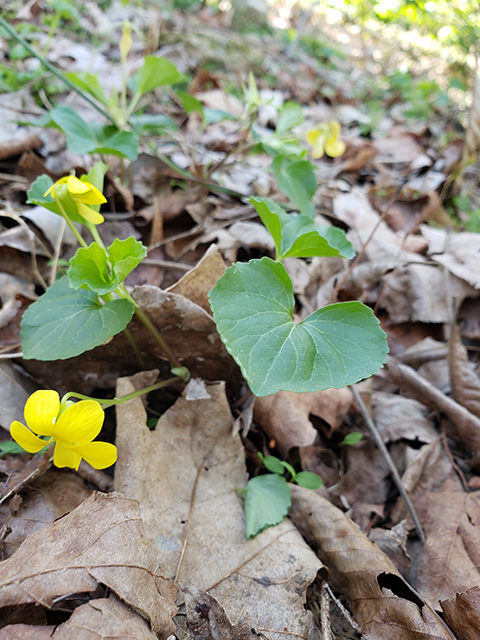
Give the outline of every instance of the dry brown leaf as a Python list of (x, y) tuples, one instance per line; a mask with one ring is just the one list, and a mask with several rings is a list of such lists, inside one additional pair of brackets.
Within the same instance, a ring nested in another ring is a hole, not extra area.
[[(402, 477), (402, 484), (415, 505), (422, 496), (430, 492), (438, 490), (447, 478), (457, 483), (459, 489), (461, 486), (443, 445), (442, 438), (438, 439), (421, 449), (416, 457), (409, 463), (405, 472)], [(398, 523), (409, 516), (403, 499), (399, 498), (391, 513), (390, 518), (393, 523)]]
[(140, 615), (114, 596), (111, 596), (107, 599), (96, 599), (76, 608), (69, 619), (65, 622), (57, 626), (46, 626), (40, 627), (21, 624), (9, 625), (0, 630), (0, 640), (47, 640), (51, 637), (55, 640), (102, 640), (109, 638), (121, 638), (127, 640), (157, 640), (157, 636), (152, 632), (147, 621)]
[(437, 608), (439, 600), (455, 598), (456, 594), (480, 584), (480, 492), (466, 493), (454, 482), (447, 480), (438, 491), (428, 493), (414, 503), (422, 522), (427, 538), (418, 567), (417, 586), (419, 592), (431, 606)]
[(211, 315), (211, 309), (208, 300), (207, 294), (215, 285), (217, 281), (224, 273), (226, 266), (220, 253), (215, 245), (211, 245), (200, 262), (191, 270), (186, 273), (182, 278), (166, 291), (182, 295), (201, 307)]
[(440, 601), (445, 619), (448, 624), (456, 634), (458, 640), (478, 640), (480, 627), (480, 586), (475, 586), (465, 592), (457, 594), (455, 600)]
[(12, 531), (3, 544), (6, 558), (10, 557), (18, 548), (27, 536), (68, 513), (79, 506), (91, 493), (82, 478), (71, 470), (50, 469), (42, 476), (30, 484), (27, 490), (22, 493), (22, 501), (17, 511), (13, 514), (11, 502), (0, 505), (0, 523), (11, 527)]
[(480, 418), (480, 380), (472, 368), (468, 359), (467, 350), (461, 342), (459, 330), (456, 324), (452, 326), (449, 342), (449, 347), (448, 358), (453, 397), (459, 403), (466, 408), (473, 414)]
[(401, 387), (407, 388), (410, 396), (417, 399), (430, 408), (443, 413), (451, 422), (452, 428), (451, 436), (463, 442), (475, 452), (480, 451), (480, 419), (461, 405), (448, 397), (421, 376), (412, 368), (397, 362), (394, 358), (388, 357), (385, 369), (388, 377)]
[(281, 453), (284, 457), (292, 447), (305, 447), (313, 444), (318, 434), (308, 416), (312, 414), (324, 420), (330, 427), (332, 433), (339, 428), (343, 421), (352, 401), (352, 394), (349, 388), (343, 388), (299, 394), (291, 392), (281, 391), (273, 395), (255, 399), (254, 412), (254, 418), (262, 427), (270, 438), (274, 438)]
[[(223, 384), (210, 384), (197, 380), (188, 385), (184, 394), (160, 419), (153, 432), (146, 427), (146, 414), (140, 398), (117, 407), (117, 444), (119, 453), (115, 481), (116, 489), (140, 502), (142, 515), (148, 535), (155, 545), (158, 563), (167, 577), (178, 580), (179, 584), (207, 591), (224, 608), (231, 625), (241, 622), (267, 630), (263, 632), (272, 640), (285, 640), (284, 629), (311, 640), (317, 637), (311, 614), (303, 609), (306, 588), (322, 565), (287, 518), (281, 524), (266, 530), (254, 539), (245, 540), (245, 522), (243, 502), (234, 489), (243, 488), (247, 480), (243, 447), (232, 419)], [(132, 379), (123, 378), (118, 381), (117, 395), (124, 395), (145, 384), (148, 379), (137, 376)]]
[(34, 602), (49, 609), (56, 598), (70, 594), (95, 591), (98, 584), (106, 585), (124, 601), (141, 612), (150, 622), (154, 631), (162, 638), (167, 638), (173, 631), (172, 617), (176, 610), (171, 583), (157, 573), (155, 560), (147, 540), (136, 502), (115, 494), (108, 495), (95, 493), (75, 510), (59, 520), (28, 536), (14, 555), (0, 564), (0, 603), (5, 607)]
[(228, 638), (228, 640), (250, 640), (252, 637), (251, 628), (245, 624), (239, 624), (232, 626), (228, 619), (222, 606), (211, 596), (205, 592), (191, 587), (184, 590), (187, 615), (186, 619), (188, 632), (187, 640), (223, 640)]
[(439, 617), (418, 595), (401, 576), (393, 564), (358, 528), (353, 522), (327, 500), (308, 490), (298, 486), (292, 486), (293, 501), (290, 515), (299, 529), (317, 551), (320, 558), (329, 569), (331, 584), (348, 598), (356, 621), (368, 640), (415, 640), (422, 639), (441, 640), (455, 640), (453, 635)]
[(22, 375), (6, 360), (0, 363), (0, 426), (9, 431), (12, 420), (16, 420), (23, 421), (23, 411), (26, 401), (35, 388), (31, 381)]
[(373, 419), (382, 436), (385, 443), (401, 440), (415, 441), (428, 444), (432, 442), (438, 438), (438, 434), (432, 424), (426, 417), (429, 412), (420, 402), (405, 397), (390, 393), (374, 392), (372, 396)]
[(397, 569), (402, 569), (411, 566), (411, 558), (407, 551), (407, 547), (408, 527), (405, 519), (392, 529), (372, 528), (368, 535), (369, 539), (376, 543), (385, 554), (393, 563)]

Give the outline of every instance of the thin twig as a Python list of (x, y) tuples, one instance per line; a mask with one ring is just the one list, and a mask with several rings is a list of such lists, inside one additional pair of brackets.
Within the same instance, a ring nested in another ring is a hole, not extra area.
[(3, 359), (12, 359), (19, 358), (23, 357), (23, 352), (17, 352), (15, 353), (10, 353), (0, 354), (0, 360)]
[(320, 595), (321, 599), (320, 606), (321, 632), (322, 630), (322, 640), (333, 640), (331, 629), (330, 620), (330, 605), (329, 594), (326, 588), (326, 584), (327, 583), (323, 582)]
[(425, 544), (426, 538), (413, 504), (410, 499), (403, 486), (400, 475), (376, 426), (371, 418), (363, 401), (360, 395), (353, 385), (350, 388), (367, 427), (378, 448), (382, 454), (388, 466), (395, 484), (399, 492), (405, 503), (414, 523), (418, 536), (423, 543)]
[(464, 488), (465, 492), (469, 493), (470, 489), (463, 473), (459, 466), (456, 463), (454, 459), (449, 446), (445, 429), (442, 428), (442, 439), (444, 447), (450, 462), (460, 479)]
[(325, 583), (326, 589), (330, 597), (336, 605), (351, 626), (351, 627), (357, 631), (360, 631), (360, 626), (357, 624), (348, 611), (343, 605), (339, 599), (335, 596), (328, 583)]

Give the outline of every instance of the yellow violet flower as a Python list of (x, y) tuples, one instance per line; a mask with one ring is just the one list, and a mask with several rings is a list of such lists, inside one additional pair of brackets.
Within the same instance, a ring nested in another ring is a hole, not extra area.
[[(11, 422), (10, 435), (23, 449), (30, 453), (36, 453), (49, 444), (55, 442), (54, 463), (56, 467), (70, 467), (78, 470), (82, 457), (95, 469), (103, 469), (113, 465), (117, 458), (117, 448), (111, 443), (91, 441), (100, 433), (104, 419), (104, 412), (99, 403), (92, 400), (82, 400), (69, 406), (60, 413), (60, 400), (57, 391), (40, 390), (33, 393), (26, 402), (24, 415), (28, 428), (18, 421)], [(40, 439), (38, 435), (50, 437), (46, 440)]]
[(72, 198), (77, 207), (78, 213), (88, 221), (96, 225), (104, 222), (103, 216), (87, 205), (95, 205), (107, 202), (103, 194), (92, 184), (88, 182), (83, 175), (80, 180), (74, 176), (68, 176), (62, 178), (56, 182), (45, 192), (44, 197), (50, 194), (55, 198), (61, 198), (62, 192), (66, 189)]
[(316, 127), (310, 130), (306, 134), (306, 139), (309, 145), (312, 146), (311, 156), (315, 159), (323, 157), (324, 153), (333, 158), (339, 157), (345, 152), (346, 146), (344, 142), (339, 137), (341, 133), (341, 125), (336, 121), (330, 121), (327, 123), (323, 123)]

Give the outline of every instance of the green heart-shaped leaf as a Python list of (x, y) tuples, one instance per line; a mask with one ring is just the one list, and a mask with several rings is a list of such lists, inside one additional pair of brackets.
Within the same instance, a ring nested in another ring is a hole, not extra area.
[(307, 216), (287, 213), (275, 202), (266, 198), (251, 198), (250, 201), (254, 206), (262, 220), (274, 239), (276, 247), (276, 259), (281, 260), (287, 257), (342, 257), (350, 259), (354, 256), (355, 252), (352, 245), (342, 230), (332, 226), (322, 226), (314, 224), (311, 218)]
[(291, 493), (288, 484), (284, 478), (276, 474), (269, 474), (255, 477), (249, 480), (243, 493), (245, 500), (246, 530), (246, 538), (254, 537), (267, 528), (280, 523), (287, 514), (291, 504)]
[(129, 84), (136, 93), (142, 94), (151, 91), (157, 87), (161, 86), (177, 84), (183, 81), (185, 78), (170, 61), (163, 57), (147, 56), (142, 66), (135, 75), (130, 78)]
[(126, 328), (134, 312), (134, 306), (130, 301), (123, 299), (112, 300), (103, 305), (98, 300), (97, 294), (83, 289), (75, 290), (70, 288), (68, 278), (62, 278), (54, 283), (41, 297), (25, 311), (21, 324), (22, 349), (24, 359), (53, 360), (71, 358), (102, 344), (108, 339)]
[(315, 209), (313, 205), (312, 200), (317, 188), (317, 182), (313, 170), (312, 165), (309, 161), (296, 158), (292, 159), (284, 155), (280, 155), (275, 157), (272, 163), (272, 170), (274, 173), (278, 187), (298, 208), (301, 213), (313, 219), (315, 215)]
[(258, 396), (266, 396), (282, 390), (300, 393), (330, 388), (342, 388), (375, 374), (385, 362), (387, 349), (386, 337), (371, 309), (359, 302), (346, 302), (327, 306), (316, 311), (299, 324), (295, 323), (292, 317), (295, 302), (291, 280), (282, 264), (265, 257), (260, 260), (252, 260), (248, 263), (236, 263), (229, 267), (208, 295), (218, 331), (228, 351), (239, 365), (253, 393)]
[(143, 245), (133, 237), (122, 240), (116, 239), (109, 248), (108, 263), (106, 252), (95, 241), (87, 248), (80, 248), (71, 259), (68, 275), (72, 289), (89, 289), (101, 295), (114, 291), (118, 286), (146, 255), (147, 251)]

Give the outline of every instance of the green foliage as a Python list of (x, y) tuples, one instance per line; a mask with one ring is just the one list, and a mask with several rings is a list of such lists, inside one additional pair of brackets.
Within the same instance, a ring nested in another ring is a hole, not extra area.
[(242, 492), (245, 502), (246, 528), (246, 538), (255, 537), (267, 528), (280, 523), (287, 514), (291, 504), (291, 493), (285, 478), (275, 473), (255, 477), (249, 480), (245, 488)]
[(308, 160), (299, 159), (298, 157), (291, 158), (284, 155), (279, 155), (272, 161), (272, 170), (275, 176), (278, 187), (298, 208), (301, 214), (314, 218), (315, 211), (312, 200), (317, 188), (317, 184), (312, 165)]
[(134, 312), (134, 304), (126, 299), (110, 300), (103, 305), (99, 302), (97, 294), (91, 291), (70, 289), (68, 278), (60, 278), (35, 302), (24, 313), (21, 324), (22, 347), (25, 359), (54, 360), (72, 358), (99, 345), (126, 328)]
[(480, 233), (480, 208), (475, 208), (468, 196), (455, 196), (453, 199), (453, 203), (458, 211), (459, 211), (463, 219), (462, 224), (466, 231), (474, 233)]
[(351, 446), (356, 444), (360, 442), (363, 438), (363, 434), (359, 432), (352, 432), (348, 434), (347, 434), (344, 439), (340, 444), (339, 442), (339, 446), (343, 446), (346, 445)]
[(70, 285), (73, 289), (88, 289), (95, 292), (100, 296), (114, 291), (133, 269), (146, 257), (147, 251), (145, 247), (133, 237), (123, 240), (116, 239), (108, 249), (108, 258), (103, 248), (94, 242), (87, 248), (80, 248), (70, 261), (70, 267), (68, 274)]
[(274, 239), (276, 247), (276, 260), (282, 260), (288, 257), (342, 257), (350, 259), (354, 256), (354, 248), (347, 239), (343, 230), (330, 226), (322, 226), (314, 224), (311, 217), (293, 214), (288, 214), (275, 202), (266, 198), (251, 198), (250, 201), (254, 206), (262, 220)]
[(158, 87), (162, 86), (178, 84), (184, 80), (184, 76), (180, 73), (172, 63), (165, 58), (152, 56), (147, 56), (142, 66), (130, 79), (130, 86), (136, 93), (143, 94), (151, 91)]
[(294, 306), (293, 286), (283, 265), (265, 257), (260, 260), (252, 260), (248, 263), (236, 263), (227, 269), (209, 294), (209, 298), (217, 328), (228, 351), (239, 365), (254, 395), (265, 396), (283, 390), (300, 393), (330, 388), (342, 388), (376, 373), (385, 361), (387, 348), (385, 336), (371, 310), (359, 302), (348, 302), (331, 305), (315, 311), (302, 322), (296, 325), (292, 317)]

